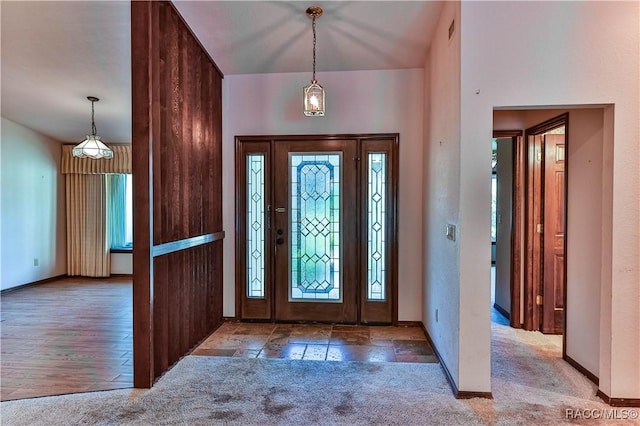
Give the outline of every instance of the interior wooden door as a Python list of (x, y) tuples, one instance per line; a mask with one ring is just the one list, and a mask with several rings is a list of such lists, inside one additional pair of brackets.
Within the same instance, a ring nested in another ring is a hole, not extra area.
[(563, 330), (563, 324), (565, 264), (565, 164), (565, 134), (545, 134), (544, 139), (544, 149), (545, 153), (544, 168), (544, 238), (543, 247), (544, 253), (543, 278), (543, 300), (542, 333), (561, 334)]
[(524, 275), (524, 314), (523, 323), (526, 330), (555, 334), (563, 333), (566, 284), (566, 206), (567, 186), (565, 176), (567, 165), (566, 149), (568, 141), (569, 113), (565, 113), (525, 130), (525, 138), (527, 145), (525, 163), (525, 229), (523, 246), (525, 250)]
[(358, 258), (357, 219), (358, 215), (356, 162), (357, 158), (357, 146), (351, 140), (307, 141), (278, 141), (274, 147), (274, 212), (273, 217), (275, 285), (275, 319), (279, 321), (319, 321), (355, 323), (357, 318)]
[(524, 288), (525, 304), (523, 323), (526, 330), (535, 331), (539, 330), (541, 325), (541, 318), (543, 267), (543, 238), (542, 234), (543, 220), (543, 171), (542, 167), (543, 137), (541, 133), (527, 135), (526, 178), (525, 238), (526, 255), (525, 268), (525, 284)]

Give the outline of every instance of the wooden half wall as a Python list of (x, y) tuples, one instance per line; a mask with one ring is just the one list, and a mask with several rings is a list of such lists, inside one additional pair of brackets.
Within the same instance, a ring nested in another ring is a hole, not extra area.
[(222, 115), (222, 74), (169, 1), (135, 1), (131, 3), (132, 55), (133, 170), (134, 226), (133, 276), (134, 332), (134, 387), (147, 388), (175, 363), (222, 322), (222, 197), (221, 145)]

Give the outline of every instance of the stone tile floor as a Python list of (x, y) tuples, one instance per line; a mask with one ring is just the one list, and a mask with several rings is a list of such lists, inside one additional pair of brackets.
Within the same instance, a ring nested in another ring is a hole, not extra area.
[(287, 324), (226, 322), (191, 353), (193, 355), (308, 360), (382, 362), (403, 362), (434, 363), (438, 362), (421, 328), (413, 326), (364, 326), (309, 324)]

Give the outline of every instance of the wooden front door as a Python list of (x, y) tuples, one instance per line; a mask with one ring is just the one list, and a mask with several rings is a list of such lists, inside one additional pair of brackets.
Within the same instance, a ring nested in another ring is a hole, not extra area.
[(358, 264), (357, 249), (356, 146), (348, 140), (325, 141), (283, 141), (275, 145), (274, 166), (274, 217), (275, 239), (274, 252), (276, 309), (274, 319), (286, 321), (296, 320), (356, 322), (357, 268)]
[(562, 334), (563, 326), (565, 259), (565, 246), (564, 242), (565, 238), (565, 134), (544, 134), (544, 193), (543, 266), (543, 300), (542, 333)]
[(313, 321), (339, 323), (392, 323), (396, 321), (396, 242), (396, 181), (397, 135), (256, 137), (237, 138), (236, 166), (238, 187), (237, 210), (237, 307), (240, 319), (263, 319), (279, 321)]

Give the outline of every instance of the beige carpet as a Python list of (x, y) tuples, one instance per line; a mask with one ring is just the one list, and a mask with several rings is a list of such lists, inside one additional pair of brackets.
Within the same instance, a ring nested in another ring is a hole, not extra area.
[[(68, 425), (163, 424), (206, 425), (210, 424), (267, 425), (343, 425), (394, 424), (403, 425), (564, 424), (607, 424), (603, 421), (565, 419), (566, 409), (611, 409), (595, 396), (596, 387), (561, 359), (559, 339), (493, 324), (493, 399), (455, 400), (439, 364), (337, 362), (247, 359), (220, 357), (190, 356), (183, 359), (150, 390), (120, 390), (5, 402), (0, 405), (2, 425)], [(610, 419), (609, 424), (640, 424)]]

